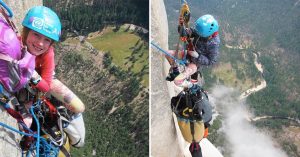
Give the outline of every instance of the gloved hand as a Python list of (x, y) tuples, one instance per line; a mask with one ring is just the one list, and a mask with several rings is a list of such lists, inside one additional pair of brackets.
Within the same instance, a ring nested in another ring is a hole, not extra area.
[(201, 87), (197, 84), (193, 84), (193, 85), (190, 89), (191, 94), (197, 94), (198, 92), (199, 90), (200, 92)]
[(30, 81), (33, 85), (37, 85), (41, 79), (41, 76), (35, 71), (34, 71), (32, 76), (30, 80)]
[(186, 28), (182, 25), (178, 25), (178, 32), (181, 38), (182, 37), (187, 37), (188, 35), (186, 31)]
[(183, 25), (184, 22), (184, 18), (181, 16), (179, 16), (179, 25)]
[(191, 57), (196, 58), (200, 57), (199, 56), (198, 52), (194, 51), (188, 51), (188, 53)]
[(179, 75), (179, 71), (178, 67), (171, 67), (169, 70), (169, 74), (166, 78), (167, 81), (172, 81)]
[(194, 85), (190, 88), (191, 98), (191, 99), (194, 104), (198, 106), (201, 100), (202, 100), (201, 87), (197, 84), (192, 84)]
[(191, 37), (192, 33), (192, 30), (190, 28), (186, 28), (185, 30), (188, 36)]

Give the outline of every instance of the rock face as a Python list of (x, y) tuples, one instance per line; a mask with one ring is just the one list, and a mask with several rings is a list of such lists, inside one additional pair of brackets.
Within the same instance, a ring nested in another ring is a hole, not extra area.
[[(170, 157), (183, 156), (182, 141), (177, 135), (170, 106), (170, 96), (174, 95), (175, 92), (171, 93), (168, 91), (174, 91), (174, 87), (173, 87), (165, 81), (166, 61), (163, 55), (156, 49), (152, 46), (151, 53), (151, 105), (151, 156), (156, 157)], [(167, 50), (168, 46), (168, 27), (167, 18), (166, 14), (165, 7), (163, 0), (152, 0), (151, 9), (152, 14), (151, 17), (152, 24), (151, 25), (152, 38), (155, 43), (159, 45), (164, 49)]]
[[(0, 156), (3, 157), (20, 157), (21, 155), (21, 150), (19, 147), (19, 141), (21, 137), (19, 134), (3, 128), (4, 127), (0, 127)], [(19, 29), (21, 29), (21, 22), (25, 15), (25, 14), (30, 7), (37, 5), (42, 5), (42, 0), (19, 0), (15, 1), (5, 0), (4, 1), (12, 10), (14, 14), (14, 20), (13, 20)], [(18, 129), (16, 120), (6, 113), (6, 111), (2, 108), (0, 108), (0, 122), (15, 128)]]
[(23, 19), (26, 14), (26, 13), (31, 7), (36, 6), (43, 5), (43, 1), (41, 0), (18, 0), (14, 1), (8, 0), (4, 0), (5, 3), (10, 7), (13, 12), (14, 15), (13, 20), (19, 29), (21, 29), (21, 23)]

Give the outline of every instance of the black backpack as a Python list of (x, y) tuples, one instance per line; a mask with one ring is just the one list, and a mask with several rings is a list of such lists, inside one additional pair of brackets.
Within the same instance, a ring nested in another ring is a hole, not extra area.
[[(207, 93), (201, 88), (195, 93), (190, 93), (190, 91), (184, 91), (180, 92), (177, 96), (171, 98), (171, 106), (172, 110), (178, 117), (183, 118), (197, 120), (203, 120), (204, 123), (208, 123), (212, 118), (212, 108), (210, 103), (208, 97)], [(192, 109), (192, 113), (190, 116), (189, 109)]]

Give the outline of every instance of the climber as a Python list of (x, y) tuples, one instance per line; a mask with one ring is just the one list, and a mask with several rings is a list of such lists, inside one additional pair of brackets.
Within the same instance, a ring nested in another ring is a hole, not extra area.
[[(22, 23), (23, 27), (22, 36), (22, 40), (27, 47), (28, 52), (35, 56), (36, 56), (35, 72), (30, 80), (30, 84), (39, 91), (44, 92), (44, 93), (49, 92), (51, 83), (53, 78), (55, 65), (54, 60), (54, 43), (59, 41), (61, 33), (61, 24), (59, 18), (55, 12), (48, 8), (43, 6), (37, 6), (30, 9), (27, 13)], [(83, 114), (79, 113), (74, 115), (67, 128), (63, 128), (68, 135), (71, 143), (74, 147), (81, 147), (84, 145), (85, 131), (82, 115)]]
[(60, 36), (61, 30), (61, 24), (59, 19), (57, 15), (53, 11), (48, 8), (41, 6), (37, 6), (39, 7), (34, 7), (29, 10), (26, 15), (22, 22), (23, 28), (22, 35), (22, 39), (27, 47), (27, 49), (32, 55), (36, 56), (36, 65), (35, 69), (37, 73), (34, 73), (31, 79), (31, 84), (35, 86), (39, 90), (43, 92), (48, 92), (50, 89), (50, 85), (53, 77), (55, 65), (54, 60), (54, 49), (53, 47), (54, 41), (58, 41)]
[[(185, 49), (187, 50), (187, 54), (186, 58), (188, 61), (184, 70), (181, 74), (175, 62), (171, 57), (167, 56), (166, 57), (171, 66), (170, 72), (166, 79), (166, 80), (170, 81), (174, 81), (175, 85), (179, 86), (184, 87), (186, 92), (190, 92), (192, 96), (200, 91), (200, 97), (190, 97), (191, 104), (204, 107), (203, 112), (199, 110), (199, 114), (202, 112), (203, 119), (204, 125), (203, 136), (198, 138), (206, 138), (208, 135), (208, 127), (210, 126), (209, 122), (211, 121), (212, 108), (208, 105), (202, 105), (197, 103), (203, 103), (203, 95), (206, 95), (207, 101), (208, 99), (207, 95), (202, 92), (202, 88), (198, 82), (198, 75), (197, 71), (201, 70), (202, 66), (210, 66), (216, 63), (219, 53), (219, 49), (220, 41), (218, 33), (219, 26), (218, 23), (212, 15), (202, 15), (195, 23), (194, 28), (188, 28), (186, 18), (180, 15), (179, 22), (178, 31), (182, 39), (186, 38), (185, 41), (186, 42)], [(191, 143), (190, 147), (190, 151), (193, 156), (201, 156), (201, 149), (199, 145), (198, 141), (188, 141)], [(178, 57), (181, 59), (185, 58), (185, 54), (184, 51), (177, 51), (177, 55), (175, 51), (169, 51), (170, 55)], [(201, 132), (195, 132), (195, 134), (201, 134)]]
[[(219, 50), (220, 40), (218, 32), (219, 27), (218, 23), (212, 15), (207, 14), (200, 17), (195, 23), (193, 28), (186, 28), (185, 31), (190, 42), (188, 53), (189, 58), (191, 63), (187, 65), (187, 70), (180, 74), (179, 73), (178, 66), (175, 65), (173, 59), (167, 56), (166, 57), (171, 66), (172, 66), (168, 77), (165, 79), (169, 81), (174, 81), (175, 84), (179, 86), (183, 84), (184, 80), (190, 76), (197, 71), (201, 70), (202, 66), (210, 66), (216, 63), (219, 54)], [(179, 28), (182, 27), (183, 20), (181, 16), (179, 19)], [(169, 51), (170, 54), (174, 56), (176, 51)], [(183, 54), (178, 54), (178, 56), (183, 56)]]

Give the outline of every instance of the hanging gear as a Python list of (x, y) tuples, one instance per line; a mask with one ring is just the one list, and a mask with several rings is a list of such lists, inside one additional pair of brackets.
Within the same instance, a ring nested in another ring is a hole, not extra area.
[[(47, 150), (44, 148), (40, 148), (40, 156), (47, 157), (49, 156), (42, 154), (56, 154), (60, 153), (67, 157), (70, 156), (69, 152), (70, 148), (69, 144), (69, 140), (64, 132), (64, 127), (68, 125), (70, 117), (68, 113), (66, 108), (62, 104), (62, 103), (55, 100), (50, 99), (40, 92), (30, 86), (27, 86), (26, 89), (21, 90), (16, 94), (21, 104), (20, 106), (30, 103), (39, 101), (38, 105), (35, 105), (33, 109), (33, 114), (37, 117), (38, 122), (34, 121), (31, 126), (30, 129), (34, 131), (41, 131), (40, 136), (47, 140), (50, 145), (49, 149)], [(32, 138), (24, 135), (20, 143), (22, 150), (26, 153), (30, 153), (32, 145), (37, 141)]]
[(183, 17), (183, 23), (186, 27), (190, 27), (188, 25), (190, 18), (191, 13), (188, 5), (186, 1), (182, 4), (182, 6), (180, 12), (180, 17)]
[(191, 91), (191, 89), (186, 90), (188, 91), (183, 91), (176, 96), (171, 99), (171, 105), (172, 111), (176, 114), (178, 122), (179, 127), (184, 138), (187, 142), (192, 143), (193, 141), (198, 142), (203, 138), (205, 130), (205, 123), (207, 123), (211, 120), (212, 116), (212, 108), (209, 102), (207, 95), (203, 89), (199, 87), (195, 87), (195, 91)]
[(181, 93), (177, 96), (172, 98), (171, 101), (171, 106), (174, 113), (176, 114), (178, 122), (179, 127), (184, 138), (187, 142), (191, 143), (194, 141), (198, 141), (198, 142), (202, 139), (204, 132), (204, 123), (203, 123), (201, 114), (200, 114), (193, 109), (192, 103), (188, 93)]
[(35, 31), (55, 41), (59, 41), (59, 40), (61, 33), (61, 23), (59, 19), (59, 18), (55, 12), (48, 8), (43, 6), (38, 6), (31, 8), (27, 13), (22, 23), (23, 26)]
[(182, 4), (180, 11), (179, 24), (178, 30), (180, 35), (181, 42), (182, 40), (183, 42), (187, 41), (187, 37), (188, 37), (187, 35), (186, 28), (190, 27), (189, 26), (190, 15), (190, 10), (188, 5), (186, 1)]

